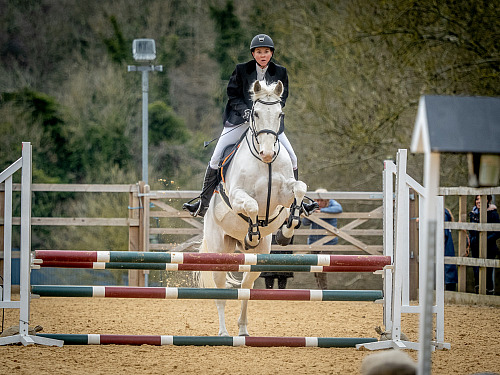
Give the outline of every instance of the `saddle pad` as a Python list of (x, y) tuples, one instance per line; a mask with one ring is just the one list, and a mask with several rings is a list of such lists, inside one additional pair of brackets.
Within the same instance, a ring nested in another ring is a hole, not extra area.
[(219, 171), (220, 177), (223, 182), (225, 182), (225, 177), (228, 167), (230, 164), (235, 155), (238, 148), (240, 147), (241, 143), (245, 137), (248, 130), (248, 128), (242, 135), (236, 144), (229, 145), (225, 148), (223, 152), (222, 157), (219, 162)]

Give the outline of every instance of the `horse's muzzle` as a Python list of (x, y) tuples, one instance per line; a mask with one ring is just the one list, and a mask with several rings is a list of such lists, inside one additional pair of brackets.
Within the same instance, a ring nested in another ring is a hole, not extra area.
[(260, 153), (259, 153), (261, 158), (264, 163), (268, 163), (272, 162), (275, 156), (276, 156), (276, 152), (274, 151), (268, 152), (260, 151)]

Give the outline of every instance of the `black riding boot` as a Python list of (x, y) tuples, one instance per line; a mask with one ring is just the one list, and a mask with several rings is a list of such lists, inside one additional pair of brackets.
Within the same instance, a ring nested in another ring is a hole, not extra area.
[[(302, 203), (302, 207), (306, 216), (308, 216), (313, 213), (313, 212), (319, 208), (319, 206), (317, 202), (312, 201), (312, 203)], [(294, 176), (295, 179), (298, 180), (298, 168), (293, 170)]]
[(187, 211), (194, 217), (198, 216), (203, 217), (205, 214), (209, 206), (210, 200), (213, 194), (215, 188), (219, 182), (217, 169), (213, 169), (209, 166), (208, 166), (205, 174), (203, 188), (198, 201), (193, 204), (187, 203), (183, 203), (183, 209)]

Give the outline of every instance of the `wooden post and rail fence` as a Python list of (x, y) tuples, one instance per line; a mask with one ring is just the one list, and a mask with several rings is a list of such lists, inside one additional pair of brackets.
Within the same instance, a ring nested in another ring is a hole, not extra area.
[[(79, 217), (32, 217), (31, 222), (32, 226), (113, 226), (128, 227), (128, 251), (153, 251), (196, 252), (202, 238), (203, 224), (200, 219), (192, 217), (180, 208), (182, 203), (198, 195), (198, 191), (152, 191), (149, 186), (140, 181), (138, 184), (111, 185), (57, 184), (32, 184), (32, 192), (77, 193), (89, 193), (129, 194), (128, 217), (113, 218)], [(294, 244), (284, 247), (273, 244), (273, 250), (286, 250), (303, 253), (314, 251), (337, 253), (368, 254), (383, 254), (383, 192), (329, 192), (321, 194), (321, 198), (339, 200), (345, 208), (343, 213), (335, 214), (315, 213), (308, 218), (321, 225), (325, 229), (310, 229), (302, 227), (296, 231)], [(486, 291), (486, 267), (500, 267), (500, 260), (486, 259), (486, 231), (491, 231), (499, 225), (485, 223), (486, 218), (482, 216), (479, 224), (467, 223), (467, 196), (476, 195), (500, 194), (500, 187), (479, 189), (459, 187), (460, 188), (440, 188), (440, 195), (458, 197), (459, 201), (458, 221), (444, 223), (444, 229), (458, 230), (458, 246), (456, 257), (445, 257), (445, 264), (457, 264), (459, 273), (458, 292), (462, 293), (466, 292), (466, 266), (480, 266), (480, 283), (479, 296), (484, 295)], [(418, 272), (418, 220), (410, 220), (410, 299), (417, 300)], [(465, 257), (467, 230), (480, 230), (480, 259)], [(144, 286), (144, 270), (129, 270), (129, 285)], [(0, 183), (0, 249), (3, 249), (3, 240), (4, 186)], [(410, 219), (418, 218), (418, 195), (410, 191)], [(307, 236), (314, 234), (326, 236), (311, 245), (306, 244)], [(338, 218), (338, 227), (334, 227), (324, 222), (324, 218)], [(324, 245), (336, 236), (341, 241), (336, 245)], [(20, 218), (14, 216), (12, 225), (20, 225)], [(314, 199), (320, 198), (317, 193), (309, 192), (308, 196)], [(20, 191), (20, 184), (13, 184), (13, 191)], [(4, 253), (0, 252), (0, 263)]]

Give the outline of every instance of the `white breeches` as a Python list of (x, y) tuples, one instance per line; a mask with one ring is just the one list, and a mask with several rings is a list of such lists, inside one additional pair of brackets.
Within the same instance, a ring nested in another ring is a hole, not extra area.
[[(240, 139), (244, 132), (248, 129), (249, 125), (250, 124), (246, 123), (238, 127), (224, 127), (220, 137), (217, 143), (210, 161), (210, 167), (213, 169), (217, 169), (224, 150), (228, 145), (234, 144)], [(297, 169), (298, 164), (296, 155), (293, 149), (291, 144), (287, 138), (284, 132), (278, 135), (278, 139), (283, 147), (287, 150), (291, 160), (293, 169)]]

